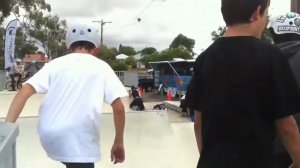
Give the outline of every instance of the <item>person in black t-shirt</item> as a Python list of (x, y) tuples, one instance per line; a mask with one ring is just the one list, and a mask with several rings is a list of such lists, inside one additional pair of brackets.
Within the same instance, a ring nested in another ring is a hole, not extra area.
[[(299, 29), (300, 25), (300, 14), (289, 12), (284, 15), (280, 15), (273, 18), (269, 21), (268, 27), (273, 37), (275, 44), (281, 49), (288, 60), (295, 78), (300, 87), (300, 33)], [(287, 151), (285, 150), (279, 137), (277, 137), (275, 145), (276, 159), (280, 168), (286, 168), (292, 164), (292, 160), (289, 155)], [(295, 114), (294, 116), (296, 120), (299, 128), (300, 124), (300, 114)], [(289, 29), (282, 29), (287, 28)]]
[(300, 93), (296, 81), (293, 76), (290, 66), (280, 49), (273, 45), (260, 40), (262, 32), (266, 25), (270, 0), (222, 0), (222, 14), (227, 26), (224, 36), (218, 39), (201, 54), (195, 62), (194, 73), (187, 95), (188, 107), (195, 109), (195, 121), (194, 125), (197, 144), (200, 153), (200, 157), (197, 168), (277, 168), (274, 149), (275, 136), (277, 131), (281, 135), (285, 146), (292, 158), (296, 167), (300, 167), (300, 137), (298, 128), (293, 115), (300, 111)]

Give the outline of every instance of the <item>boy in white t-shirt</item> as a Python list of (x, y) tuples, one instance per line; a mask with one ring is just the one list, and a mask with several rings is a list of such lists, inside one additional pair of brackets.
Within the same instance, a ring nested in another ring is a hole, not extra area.
[(40, 108), (38, 128), (41, 143), (47, 154), (52, 159), (64, 163), (67, 168), (94, 168), (94, 162), (100, 160), (100, 147), (99, 143), (100, 137), (100, 124), (102, 104), (105, 102), (111, 105), (113, 109), (114, 121), (116, 133), (114, 143), (111, 150), (111, 159), (115, 164), (123, 162), (125, 158), (125, 154), (123, 142), (123, 138), (125, 122), (125, 113), (123, 104), (120, 98), (128, 95), (127, 91), (109, 65), (94, 56), (99, 50), (100, 35), (97, 29), (86, 24), (69, 26), (66, 37), (67, 48), (71, 53), (53, 60), (47, 64), (24, 84), (13, 100), (9, 109), (6, 120), (8, 122), (15, 122), (22, 110), (28, 98), (35, 93), (45, 93), (45, 98)]

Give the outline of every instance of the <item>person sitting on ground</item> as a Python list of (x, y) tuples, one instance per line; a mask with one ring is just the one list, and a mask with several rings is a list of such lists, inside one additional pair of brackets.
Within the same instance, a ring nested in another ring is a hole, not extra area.
[(145, 105), (144, 107), (143, 101), (137, 90), (135, 86), (131, 86), (131, 92), (133, 99), (133, 100), (130, 105), (130, 108), (133, 109), (140, 111), (146, 110), (145, 109)]

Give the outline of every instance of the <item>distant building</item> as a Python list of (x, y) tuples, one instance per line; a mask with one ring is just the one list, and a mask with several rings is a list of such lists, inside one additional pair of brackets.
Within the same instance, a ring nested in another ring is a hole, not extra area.
[(28, 62), (32, 62), (32, 61), (44, 63), (49, 61), (47, 56), (44, 54), (26, 54), (23, 59), (23, 62), (27, 63)]
[(137, 68), (145, 68), (145, 66), (141, 60), (144, 56), (140, 53), (137, 54), (133, 56), (134, 58), (137, 62)]

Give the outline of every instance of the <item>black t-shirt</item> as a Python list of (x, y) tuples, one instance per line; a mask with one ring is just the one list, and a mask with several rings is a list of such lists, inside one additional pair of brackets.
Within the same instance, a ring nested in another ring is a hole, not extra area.
[(132, 94), (133, 98), (139, 97), (139, 93), (138, 93), (137, 89), (132, 89)]
[(276, 133), (275, 120), (284, 117), (300, 112), (299, 104), (300, 100), (299, 91), (295, 80), (292, 74), (287, 60), (279, 49), (272, 45), (252, 37), (223, 37), (217, 40), (204, 52), (199, 56), (195, 63), (194, 72), (194, 76), (189, 87), (187, 100), (188, 106), (202, 112), (202, 133), (203, 147), (198, 166), (202, 168), (238, 168), (242, 167), (257, 168), (261, 167), (264, 168), (274, 167), (274, 155), (273, 146)]

